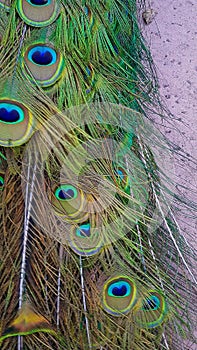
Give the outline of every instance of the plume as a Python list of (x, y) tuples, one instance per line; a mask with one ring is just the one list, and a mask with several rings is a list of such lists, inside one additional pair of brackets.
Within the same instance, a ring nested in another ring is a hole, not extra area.
[(158, 127), (163, 120), (169, 127), (173, 125), (173, 116), (163, 107), (157, 90), (158, 86), (153, 60), (140, 32), (137, 14), (137, 6), (145, 6), (144, 1), (138, 3), (134, 0), (85, 1), (43, 0), (0, 0), (0, 218), (0, 346), (2, 350), (54, 349), (143, 350), (163, 349), (172, 350), (189, 349), (195, 342), (194, 334), (196, 293), (195, 252), (187, 240), (188, 236), (181, 230), (177, 221), (177, 213), (182, 219), (195, 218), (196, 203), (184, 195), (185, 187), (194, 192), (187, 181), (179, 183), (174, 167), (174, 161), (193, 172), (197, 162), (163, 136)]

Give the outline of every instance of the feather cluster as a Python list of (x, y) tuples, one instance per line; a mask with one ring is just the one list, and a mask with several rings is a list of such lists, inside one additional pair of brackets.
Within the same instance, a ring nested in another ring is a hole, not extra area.
[[(2, 350), (54, 349), (81, 350), (92, 349), (116, 350), (150, 350), (157, 349), (174, 350), (187, 349), (195, 342), (193, 334), (195, 293), (194, 252), (181, 231), (176, 220), (175, 208), (183, 209), (181, 215), (189, 209), (191, 216), (195, 214), (196, 204), (186, 199), (177, 190), (177, 182), (173, 175), (174, 158), (187, 161), (185, 153), (174, 146), (155, 128), (154, 123), (168, 117), (160, 102), (153, 62), (140, 33), (138, 25), (136, 1), (116, 0), (97, 1), (91, 0), (0, 0), (0, 223), (0, 346)], [(192, 159), (187, 166), (192, 169), (196, 163)]]

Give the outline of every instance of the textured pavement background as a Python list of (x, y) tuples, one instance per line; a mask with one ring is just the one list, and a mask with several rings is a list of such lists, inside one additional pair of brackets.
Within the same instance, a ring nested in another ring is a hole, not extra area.
[(184, 124), (181, 127), (184, 137), (179, 140), (180, 144), (188, 149), (193, 156), (197, 156), (197, 0), (154, 0), (150, 2), (150, 7), (154, 9), (157, 13), (153, 22), (145, 27), (145, 34), (153, 56), (160, 82), (160, 92), (169, 108)]
[[(169, 138), (194, 157), (197, 158), (197, 0), (154, 0), (150, 1), (146, 0), (147, 6), (158, 12), (150, 25), (143, 25), (143, 29), (144, 35), (149, 46), (155, 63), (159, 80), (160, 89), (160, 94), (165, 104), (178, 120), (175, 125), (176, 130), (171, 129), (170, 134), (168, 129), (164, 130)], [(188, 197), (196, 202), (197, 182), (197, 167), (190, 168), (189, 166), (182, 169), (178, 163), (176, 169), (176, 174), (185, 180), (189, 181), (192, 190), (185, 193)], [(197, 229), (197, 213), (196, 218), (191, 223), (192, 226), (189, 230), (193, 236), (192, 243), (196, 241), (195, 237)], [(187, 229), (187, 222), (181, 226)]]
[[(170, 110), (179, 120), (176, 124), (178, 132), (171, 130), (168, 136), (174, 142), (182, 147), (195, 158), (197, 158), (197, 0), (151, 0), (148, 5), (158, 13), (149, 25), (143, 25), (144, 35), (151, 49), (152, 54), (157, 71), (160, 86), (159, 90), (164, 102)], [(197, 202), (197, 167), (182, 169), (178, 163), (176, 169), (177, 175), (189, 182), (192, 190), (185, 193), (189, 198)], [(190, 220), (188, 211), (188, 217), (186, 220), (179, 217), (177, 218), (182, 228), (184, 233), (188, 234), (189, 243), (197, 249), (197, 215)], [(191, 349), (196, 350), (195, 344)]]

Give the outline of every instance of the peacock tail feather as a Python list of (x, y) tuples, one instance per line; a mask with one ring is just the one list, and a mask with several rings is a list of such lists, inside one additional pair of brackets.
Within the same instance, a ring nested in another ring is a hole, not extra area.
[[(137, 5), (144, 6), (144, 2), (120, 0), (95, 1), (33, 0), (0, 0), (0, 217), (1, 237), (0, 252), (0, 346), (2, 350), (54, 349), (143, 350), (187, 350), (195, 341), (193, 331), (195, 322), (196, 282), (194, 270), (195, 254), (186, 237), (181, 231), (176, 219), (176, 209), (180, 208), (180, 216), (195, 216), (196, 204), (177, 191), (178, 181), (174, 172), (174, 158), (182, 165), (182, 159), (187, 160), (187, 155), (164, 137), (155, 125), (165, 119), (170, 126), (173, 117), (163, 108), (157, 89), (157, 78), (150, 53), (141, 35), (137, 15)], [(191, 159), (189, 166), (194, 170), (195, 160)]]

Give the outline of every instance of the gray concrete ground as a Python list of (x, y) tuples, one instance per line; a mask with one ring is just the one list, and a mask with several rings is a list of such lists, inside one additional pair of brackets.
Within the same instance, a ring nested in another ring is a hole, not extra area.
[(152, 23), (146, 26), (146, 35), (156, 65), (160, 83), (160, 92), (172, 113), (182, 120), (185, 125), (179, 125), (184, 137), (177, 140), (183, 147), (194, 156), (197, 157), (197, 66), (197, 0), (154, 0), (150, 2), (150, 7), (154, 9), (157, 13)]
[[(157, 14), (151, 23), (147, 25), (143, 25), (144, 34), (151, 51), (157, 70), (160, 88), (159, 89), (161, 96), (169, 109), (179, 120), (176, 124), (178, 132), (171, 130), (168, 136), (173, 141), (180, 146), (187, 152), (197, 159), (197, 0), (146, 0), (147, 6), (153, 9)], [(186, 196), (197, 203), (197, 170), (196, 166), (180, 168), (180, 163), (176, 163), (176, 172), (179, 178), (188, 181), (189, 190), (185, 192)], [(188, 234), (188, 239), (191, 245), (197, 248), (197, 213), (191, 220), (188, 213), (188, 218), (184, 219), (180, 217), (177, 218), (184, 233)], [(195, 344), (191, 349), (197, 350)], [(166, 132), (170, 131), (166, 129)]]
[[(197, 0), (146, 0), (146, 4), (147, 8), (151, 8), (157, 13), (151, 23), (147, 25), (143, 25), (143, 32), (151, 51), (157, 71), (160, 86), (159, 91), (164, 102), (178, 120), (175, 124), (176, 131), (166, 129), (167, 136), (178, 145), (182, 147), (187, 152), (197, 159)], [(188, 181), (188, 186), (189, 190), (184, 192), (189, 199), (196, 201), (197, 195), (197, 169), (195, 165), (190, 166), (181, 167), (179, 162), (176, 167), (176, 175), (183, 179), (179, 181)], [(192, 225), (192, 235), (193, 237), (192, 244), (195, 240), (195, 232), (197, 229), (197, 213)]]

